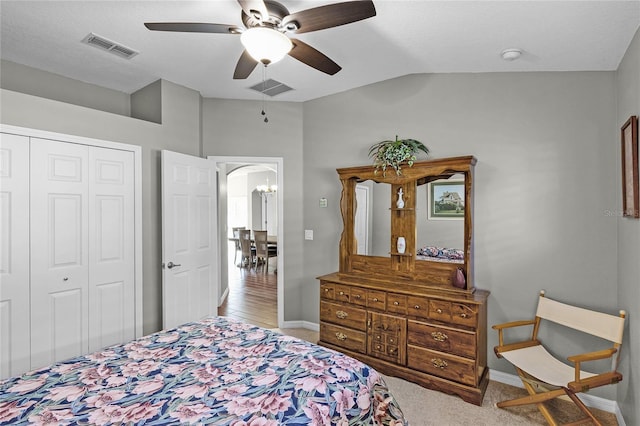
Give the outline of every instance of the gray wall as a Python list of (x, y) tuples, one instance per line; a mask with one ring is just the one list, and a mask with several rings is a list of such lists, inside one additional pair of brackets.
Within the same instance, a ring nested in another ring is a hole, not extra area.
[[(627, 425), (640, 425), (640, 348), (640, 324), (637, 319), (640, 314), (640, 220), (625, 218), (615, 215), (618, 219), (617, 227), (618, 237), (617, 251), (618, 255), (618, 298), (620, 306), (628, 311), (628, 319), (620, 371), (625, 374), (624, 381), (619, 384), (617, 401), (621, 408)], [(635, 36), (617, 72), (617, 102), (616, 137), (613, 142), (617, 147), (615, 172), (618, 177), (616, 184), (617, 201), (613, 210), (619, 212), (622, 204), (620, 162), (621, 164), (619, 129), (631, 115), (640, 115), (640, 30)]]
[[(303, 316), (301, 298), (308, 297), (309, 284), (314, 287), (314, 282), (303, 278), (303, 238), (303, 218), (301, 202), (303, 195), (302, 181), (305, 170), (302, 160), (303, 142), (302, 132), (303, 114), (303, 107), (301, 103), (267, 102), (267, 108), (269, 123), (264, 123), (260, 114), (262, 102), (216, 99), (203, 99), (202, 107), (203, 151), (204, 156), (238, 156), (261, 157), (283, 157), (283, 168), (284, 188), (278, 188), (278, 197), (283, 196), (284, 210), (284, 229), (278, 231), (282, 242), (285, 255), (284, 275), (285, 321), (301, 320)], [(318, 323), (318, 317), (312, 321)]]
[[(0, 93), (0, 123), (126, 143), (142, 146), (143, 222), (143, 328), (145, 333), (156, 331), (161, 328), (161, 246), (159, 196), (160, 186), (160, 149), (166, 149), (198, 156), (200, 149), (200, 97), (198, 92), (164, 81), (160, 85), (163, 103), (162, 108), (163, 124), (161, 125), (120, 115), (2, 89)], [(51, 85), (60, 84), (58, 76), (51, 75)], [(40, 83), (45, 85), (46, 72), (39, 75)], [(78, 88), (68, 83), (66, 90), (74, 91)], [(86, 87), (82, 82), (80, 88)]]
[[(617, 164), (615, 72), (568, 72), (564, 73), (528, 73), (412, 75), (304, 103), (304, 224), (315, 231), (316, 239), (305, 246), (304, 257), (305, 292), (302, 297), (304, 320), (316, 322), (319, 314), (319, 293), (313, 277), (337, 270), (339, 233), (342, 227), (339, 212), (340, 187), (335, 168), (370, 163), (366, 152), (374, 142), (395, 137), (419, 139), (430, 148), (434, 158), (472, 154), (478, 158), (475, 176), (475, 250), (476, 286), (490, 291), (488, 324), (533, 317), (539, 289), (546, 289), (550, 297), (616, 313), (619, 303), (617, 292), (617, 218), (605, 213), (618, 203), (619, 182)], [(565, 343), (555, 331), (546, 339), (570, 354), (592, 349), (585, 342)], [(512, 366), (489, 355), (489, 367), (514, 374)], [(318, 209), (317, 199), (323, 196), (328, 198), (330, 209)], [(615, 386), (597, 393), (615, 400)], [(489, 348), (497, 344), (496, 332), (489, 332)]]

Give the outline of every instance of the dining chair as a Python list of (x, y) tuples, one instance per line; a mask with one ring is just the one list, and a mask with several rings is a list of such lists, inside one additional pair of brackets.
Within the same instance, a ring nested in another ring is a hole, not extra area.
[(262, 270), (268, 272), (269, 260), (270, 257), (277, 257), (277, 246), (275, 246), (268, 244), (268, 240), (267, 231), (257, 230), (253, 230), (254, 236), (256, 252), (256, 268), (261, 263), (265, 268)]
[(238, 230), (240, 246), (241, 248), (241, 267), (245, 267), (250, 268), (254, 265), (255, 261), (256, 248), (252, 245), (251, 236), (251, 230), (242, 229)]
[(239, 233), (240, 232), (237, 231), (247, 229), (244, 227), (234, 227), (233, 226), (232, 231), (233, 238), (237, 239), (235, 242), (234, 265), (237, 261), (237, 256), (238, 252), (241, 252)]

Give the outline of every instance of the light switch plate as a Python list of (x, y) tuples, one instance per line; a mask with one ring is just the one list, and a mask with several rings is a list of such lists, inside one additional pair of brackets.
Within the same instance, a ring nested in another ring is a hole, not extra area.
[(313, 230), (305, 230), (305, 240), (313, 240)]

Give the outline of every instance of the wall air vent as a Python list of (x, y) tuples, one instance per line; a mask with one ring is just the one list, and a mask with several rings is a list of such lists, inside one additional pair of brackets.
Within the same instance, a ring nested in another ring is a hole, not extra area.
[(130, 59), (138, 54), (139, 52), (115, 42), (93, 33), (89, 33), (82, 41), (82, 42), (87, 44), (109, 52), (126, 59)]
[(250, 87), (251, 89), (264, 94), (272, 97), (277, 95), (294, 89), (282, 83), (272, 79), (269, 79)]

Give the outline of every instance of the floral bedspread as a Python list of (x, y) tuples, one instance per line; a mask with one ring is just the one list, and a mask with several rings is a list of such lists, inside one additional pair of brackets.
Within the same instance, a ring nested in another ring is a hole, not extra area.
[(91, 354), (74, 358), (18, 377), (0, 381), (0, 424), (136, 424), (143, 425), (178, 424), (201, 424), (246, 426), (289, 425), (407, 425), (400, 408), (377, 372), (361, 362), (342, 354), (298, 339), (222, 317), (213, 317), (154, 334)]

